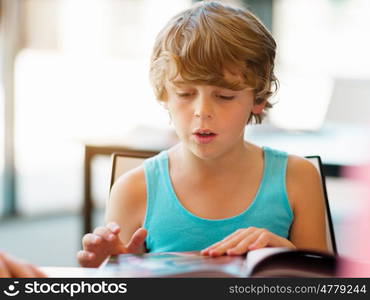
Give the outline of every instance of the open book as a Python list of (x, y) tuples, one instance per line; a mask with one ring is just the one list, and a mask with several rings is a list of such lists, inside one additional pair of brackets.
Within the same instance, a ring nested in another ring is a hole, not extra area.
[(124, 254), (111, 257), (104, 266), (99, 269), (100, 276), (115, 277), (330, 277), (335, 276), (336, 268), (336, 256), (314, 251), (294, 250), (276, 247), (259, 249), (248, 252), (245, 256), (228, 256), (212, 257), (199, 255), (199, 252), (167, 252), (137, 255), (129, 254)]

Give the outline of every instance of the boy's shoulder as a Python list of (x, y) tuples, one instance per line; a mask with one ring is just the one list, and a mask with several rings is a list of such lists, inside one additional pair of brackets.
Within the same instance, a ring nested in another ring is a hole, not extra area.
[(146, 188), (144, 168), (143, 165), (141, 165), (125, 173), (118, 178), (112, 187), (111, 193), (111, 197), (117, 197), (121, 199), (129, 199), (137, 201), (139, 199), (144, 199), (145, 201), (146, 195)]
[(287, 172), (293, 173), (297, 175), (302, 174), (313, 173), (317, 172), (315, 166), (307, 159), (301, 156), (290, 154), (284, 151), (273, 148), (268, 147), (266, 146), (262, 147), (248, 142), (249, 146), (253, 149), (253, 152), (260, 156), (267, 152), (271, 153), (276, 156), (285, 157), (287, 157)]
[(320, 190), (321, 184), (321, 178), (319, 173), (315, 166), (311, 162), (304, 158), (299, 156), (293, 155), (288, 155), (288, 161), (286, 175), (286, 187), (288, 195), (289, 200), (294, 212), (298, 205), (304, 206), (307, 205), (307, 201), (310, 201), (312, 207), (312, 197), (305, 197), (301, 194), (307, 195), (311, 195), (315, 191)]
[(288, 156), (287, 173), (291, 173), (291, 175), (300, 177), (313, 176), (319, 175), (318, 174), (318, 172), (315, 166), (308, 160), (306, 158), (295, 155), (289, 154)]
[(300, 191), (305, 190), (312, 188), (316, 186), (316, 187), (321, 185), (321, 180), (319, 172), (313, 164), (305, 158), (299, 156), (293, 155), (288, 155), (288, 161), (286, 175), (286, 184), (288, 191), (295, 192), (299, 193)]

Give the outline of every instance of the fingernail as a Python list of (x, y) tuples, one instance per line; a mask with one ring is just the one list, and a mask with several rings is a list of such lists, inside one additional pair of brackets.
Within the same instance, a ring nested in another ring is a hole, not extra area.
[(114, 231), (118, 229), (119, 227), (117, 224), (111, 223), (106, 226), (112, 231)]
[(88, 254), (88, 259), (92, 259), (94, 255), (91, 253)]
[(111, 227), (113, 231), (120, 229), (118, 228), (120, 227), (116, 224), (113, 224), (112, 227)]

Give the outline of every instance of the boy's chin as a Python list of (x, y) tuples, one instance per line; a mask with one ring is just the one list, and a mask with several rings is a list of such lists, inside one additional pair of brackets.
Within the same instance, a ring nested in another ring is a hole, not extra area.
[(200, 159), (205, 160), (211, 160), (216, 159), (221, 156), (222, 153), (221, 153), (220, 149), (216, 149), (216, 147), (211, 147), (208, 145), (204, 147), (204, 145), (198, 146), (200, 145), (195, 145), (195, 147), (192, 147), (191, 151), (193, 154), (194, 155)]

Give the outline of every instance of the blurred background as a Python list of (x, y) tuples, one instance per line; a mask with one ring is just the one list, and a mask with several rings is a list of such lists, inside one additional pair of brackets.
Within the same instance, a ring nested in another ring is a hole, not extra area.
[[(173, 141), (173, 133), (166, 113), (155, 100), (148, 78), (149, 57), (156, 34), (174, 14), (192, 5), (196, 1), (186, 0), (0, 0), (0, 215), (0, 248), (40, 265), (76, 266), (75, 253), (81, 248), (80, 241), (85, 229), (83, 214), (86, 195), (86, 170), (85, 155), (86, 145), (127, 145), (134, 148), (149, 150), (164, 148)], [(367, 32), (370, 27), (370, 0), (227, 0), (221, 2), (250, 8), (271, 31), (278, 44), (276, 70), (281, 86), (273, 100), (275, 104), (264, 124), (247, 128), (245, 137), (258, 144), (270, 146), (300, 155), (320, 155), (323, 161), (339, 254), (351, 255), (351, 250), (343, 238), (343, 223), (363, 196), (367, 185), (346, 174), (346, 170), (362, 165), (369, 161), (370, 65), (370, 40)], [(95, 208), (93, 214), (93, 227), (104, 223), (103, 212), (109, 189), (110, 155), (95, 155), (91, 161), (91, 197)]]

